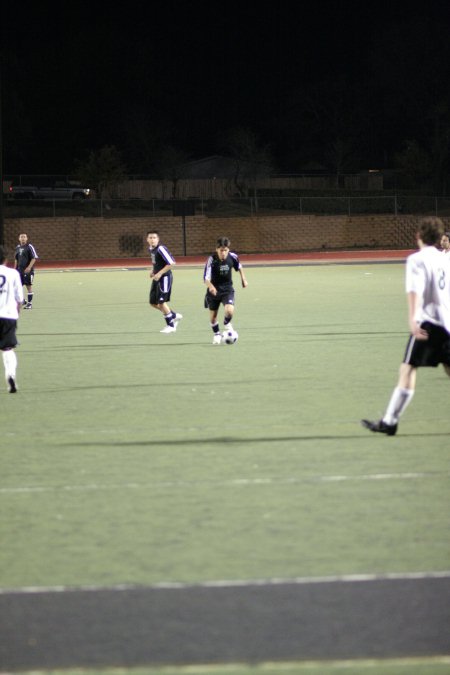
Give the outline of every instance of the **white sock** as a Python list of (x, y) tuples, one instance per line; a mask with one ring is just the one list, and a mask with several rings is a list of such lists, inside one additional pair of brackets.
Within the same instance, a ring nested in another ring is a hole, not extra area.
[(387, 424), (392, 425), (397, 424), (399, 418), (411, 401), (414, 394), (414, 389), (408, 389), (396, 387), (393, 392), (384, 416), (383, 421)]
[(7, 379), (11, 377), (16, 380), (17, 358), (14, 350), (8, 350), (2, 352), (5, 371), (5, 378)]

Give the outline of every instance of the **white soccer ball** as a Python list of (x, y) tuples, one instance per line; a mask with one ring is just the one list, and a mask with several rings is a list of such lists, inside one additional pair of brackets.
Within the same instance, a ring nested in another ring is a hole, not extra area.
[(238, 334), (236, 331), (232, 329), (227, 329), (229, 330), (224, 330), (222, 334), (222, 339), (223, 343), (228, 344), (234, 344), (238, 339)]

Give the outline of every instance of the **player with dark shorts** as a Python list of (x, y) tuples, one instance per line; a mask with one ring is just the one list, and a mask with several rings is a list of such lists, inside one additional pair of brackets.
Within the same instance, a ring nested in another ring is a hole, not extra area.
[(17, 393), (16, 378), (17, 358), (14, 350), (18, 343), (16, 336), (17, 323), (21, 306), (23, 301), (23, 288), (18, 271), (10, 268), (6, 263), (6, 252), (3, 246), (0, 245), (0, 349), (4, 366), (6, 383), (7, 383), (9, 393)]
[(248, 283), (245, 277), (242, 265), (237, 254), (230, 251), (230, 240), (226, 237), (219, 237), (215, 253), (209, 256), (205, 265), (203, 277), (207, 288), (205, 299), (205, 308), (210, 309), (210, 322), (213, 333), (213, 345), (221, 344), (221, 337), (219, 324), (217, 318), (220, 305), (224, 305), (224, 325), (227, 329), (232, 330), (231, 320), (234, 314), (234, 303), (235, 293), (232, 281), (232, 275), (233, 269), (240, 274), (243, 288), (247, 287)]
[(166, 333), (176, 333), (178, 322), (182, 319), (182, 315), (171, 310), (168, 304), (171, 298), (173, 279), (172, 268), (176, 263), (174, 258), (169, 251), (166, 246), (160, 243), (159, 234), (154, 231), (147, 232), (147, 240), (153, 266), (150, 275), (152, 282), (150, 290), (149, 301), (152, 307), (159, 310), (163, 315), (167, 326), (159, 332)]
[(20, 275), (22, 286), (26, 285), (27, 291), (27, 301), (24, 300), (24, 309), (32, 309), (33, 298), (34, 294), (33, 290), (34, 274), (35, 273), (34, 266), (38, 256), (35, 248), (32, 244), (28, 242), (28, 235), (23, 233), (19, 235), (19, 243), (16, 247), (15, 252), (15, 269), (17, 269)]
[(397, 433), (399, 419), (410, 403), (415, 393), (417, 370), (423, 367), (436, 367), (441, 363), (447, 375), (450, 376), (450, 257), (438, 250), (443, 231), (443, 223), (438, 217), (425, 217), (420, 223), (416, 236), (419, 250), (408, 257), (406, 263), (406, 289), (408, 305), (408, 320), (410, 332), (404, 357), (400, 367), (398, 380), (382, 418), (378, 420), (361, 419), (363, 426), (371, 431), (393, 436)]
[(429, 337), (425, 340), (417, 340), (414, 336), (410, 335), (407, 345), (403, 362), (416, 368), (421, 367), (436, 367), (440, 364), (444, 364), (450, 366), (450, 334), (441, 326), (425, 321), (420, 324), (420, 328), (426, 332)]

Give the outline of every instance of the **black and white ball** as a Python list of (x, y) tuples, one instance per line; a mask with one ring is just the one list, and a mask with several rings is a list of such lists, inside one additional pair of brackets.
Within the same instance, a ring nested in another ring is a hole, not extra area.
[(231, 345), (236, 343), (239, 337), (237, 332), (233, 329), (227, 329), (229, 330), (224, 330), (222, 334), (222, 341), (223, 343)]

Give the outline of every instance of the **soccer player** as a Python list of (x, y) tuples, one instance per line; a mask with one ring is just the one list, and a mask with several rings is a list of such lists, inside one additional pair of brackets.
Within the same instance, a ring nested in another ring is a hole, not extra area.
[(5, 375), (9, 393), (17, 393), (16, 379), (17, 359), (14, 349), (17, 345), (16, 332), (17, 322), (23, 301), (23, 287), (20, 276), (17, 270), (10, 268), (6, 266), (6, 255), (3, 246), (0, 246), (0, 349), (2, 353)]
[(34, 292), (32, 287), (35, 273), (34, 266), (38, 256), (36, 250), (32, 244), (28, 242), (28, 235), (25, 233), (21, 233), (18, 238), (20, 243), (16, 246), (15, 253), (15, 267), (18, 271), (20, 275), (22, 286), (25, 285), (27, 289), (27, 301), (24, 301), (24, 309), (32, 309), (32, 305)]
[(371, 431), (383, 433), (392, 436), (396, 434), (400, 417), (412, 399), (415, 390), (417, 367), (437, 367), (440, 362), (450, 377), (450, 256), (444, 256), (438, 249), (443, 231), (443, 222), (437, 217), (427, 217), (422, 220), (416, 235), (419, 251), (407, 257), (406, 270), (406, 287), (410, 335), (407, 345), (403, 362), (400, 367), (398, 383), (392, 394), (384, 416), (379, 421), (361, 420), (362, 425)]
[(232, 281), (232, 273), (233, 269), (240, 274), (243, 289), (248, 286), (242, 265), (237, 254), (230, 251), (230, 240), (226, 237), (220, 237), (217, 241), (216, 252), (208, 257), (204, 270), (204, 282), (207, 286), (205, 301), (205, 307), (210, 310), (210, 322), (213, 333), (213, 345), (221, 344), (221, 337), (219, 325), (217, 318), (220, 305), (224, 305), (224, 325), (229, 331), (233, 329), (231, 323), (234, 313), (234, 301), (235, 293)]
[(181, 314), (172, 311), (168, 304), (170, 300), (173, 280), (172, 268), (177, 263), (165, 245), (161, 245), (158, 232), (152, 230), (147, 233), (147, 240), (153, 266), (150, 275), (152, 281), (149, 301), (152, 307), (160, 311), (164, 317), (166, 325), (160, 332), (168, 334), (176, 332), (178, 322), (183, 318)]

